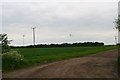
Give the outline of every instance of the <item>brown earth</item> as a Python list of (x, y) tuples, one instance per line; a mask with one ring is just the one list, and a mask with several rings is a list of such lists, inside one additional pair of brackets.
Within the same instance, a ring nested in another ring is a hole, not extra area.
[(102, 52), (95, 54), (83, 57), (76, 58), (60, 61), (52, 63), (46, 64), (44, 65), (31, 68), (24, 69), (13, 71), (15, 72), (12, 72), (4, 74), (3, 75), (4, 78), (118, 78), (117, 65), (117, 61), (118, 51), (117, 49), (115, 50), (111, 50), (103, 52)]

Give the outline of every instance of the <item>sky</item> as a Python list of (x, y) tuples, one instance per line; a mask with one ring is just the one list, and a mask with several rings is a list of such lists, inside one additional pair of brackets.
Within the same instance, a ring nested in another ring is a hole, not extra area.
[[(64, 43), (85, 42), (90, 41), (90, 42), (94, 41), (103, 42), (106, 44), (115, 44), (115, 38), (113, 37), (117, 36), (117, 30), (113, 29), (116, 25), (112, 22), (116, 19), (117, 19), (118, 11), (118, 0), (38, 0), (20, 0), (4, 0), (0, 5), (2, 6), (0, 15), (2, 15), (0, 21), (2, 21), (2, 25), (0, 22), (0, 26), (2, 26), (2, 31), (0, 30), (3, 34), (4, 33), (8, 34), (9, 39), (12, 40), (11, 45), (19, 46), (22, 45), (29, 45), (33, 44), (32, 33), (32, 28), (35, 27), (36, 40), (36, 44), (41, 44), (60, 43)], [(68, 36), (71, 34), (73, 36)], [(23, 35), (25, 35), (24, 39)]]

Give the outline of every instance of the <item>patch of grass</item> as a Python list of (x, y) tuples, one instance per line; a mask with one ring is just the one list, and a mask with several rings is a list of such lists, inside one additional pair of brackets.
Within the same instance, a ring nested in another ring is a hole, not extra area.
[(19, 54), (20, 52), (23, 56), (24, 54), (24, 57), (29, 57), (42, 56), (46, 56), (50, 55), (50, 56), (54, 55), (63, 54), (78, 53), (81, 53), (82, 52), (86, 54), (87, 53), (93, 51), (91, 52), (96, 52), (108, 50), (118, 48), (115, 46), (101, 46), (99, 47), (69, 47), (55, 48), (27, 48), (17, 49), (19, 50)]
[(97, 47), (70, 47), (54, 48), (25, 48), (19, 49), (19, 51), (23, 56), (24, 54), (25, 59), (27, 60), (29, 64), (42, 64), (55, 61), (67, 59), (71, 58), (84, 56), (97, 53), (98, 52), (100, 52), (108, 50), (118, 48), (115, 46), (101, 46)]
[[(20, 68), (28, 67), (31, 66), (44, 64), (56, 61), (58, 61), (71, 58), (79, 57), (88, 55), (97, 53), (98, 52), (102, 52), (108, 50), (115, 49), (118, 47), (114, 46), (100, 46), (98, 47), (69, 47), (53, 48), (25, 48), (17, 49), (17, 52), (18, 50), (20, 54), (24, 56), (24, 60), (27, 62), (24, 66), (20, 66)], [(13, 63), (16, 65), (17, 65), (17, 63)]]

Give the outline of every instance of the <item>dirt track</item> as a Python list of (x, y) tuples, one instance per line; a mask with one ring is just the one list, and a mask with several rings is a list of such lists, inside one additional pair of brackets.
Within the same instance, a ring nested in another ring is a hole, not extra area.
[(4, 74), (3, 73), (3, 77), (8, 78), (118, 78), (117, 69), (117, 56), (118, 51), (116, 50), (110, 50), (108, 51), (107, 51), (91, 55), (83, 57), (70, 59), (56, 62), (48, 64), (41, 66), (19, 70), (10, 73)]

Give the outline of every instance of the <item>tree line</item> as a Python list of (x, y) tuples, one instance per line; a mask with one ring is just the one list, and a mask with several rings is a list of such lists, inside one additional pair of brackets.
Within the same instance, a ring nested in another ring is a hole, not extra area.
[(23, 46), (11, 46), (11, 48), (34, 48), (32, 47), (39, 48), (43, 48), (56, 47), (76, 47), (89, 46), (104, 46), (104, 43), (102, 42), (86, 42), (80, 43), (81, 42), (77, 43), (69, 43), (55, 44), (39, 44), (35, 45)]
[(0, 44), (1, 48), (0, 49), (2, 48), (2, 53), (5, 53), (10, 51), (10, 48), (34, 48), (32, 47), (39, 48), (43, 48), (56, 47), (74, 47), (87, 46), (104, 46), (104, 43), (102, 42), (86, 42), (80, 43), (82, 42), (76, 43), (69, 43), (55, 44), (39, 44), (35, 45), (21, 46), (9, 46), (9, 45), (12, 40), (8, 40), (8, 38), (7, 34), (0, 34)]

